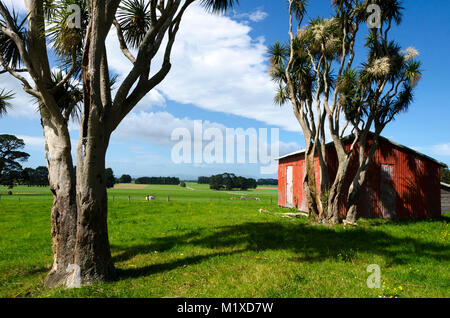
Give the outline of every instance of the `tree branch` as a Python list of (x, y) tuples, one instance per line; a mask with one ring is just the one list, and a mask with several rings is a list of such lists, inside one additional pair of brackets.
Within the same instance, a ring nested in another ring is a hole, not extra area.
[(125, 41), (122, 29), (120, 25), (116, 19), (115, 20), (114, 18), (113, 23), (116, 29), (117, 33), (118, 41), (119, 39), (120, 48), (125, 57), (129, 59), (132, 64), (134, 64), (136, 61), (135, 57), (133, 55), (129, 50)]
[(70, 69), (65, 76), (55, 87), (51, 89), (51, 93), (53, 93), (55, 92), (66, 84), (72, 77), (75, 72), (77, 67), (76, 63), (77, 63), (75, 54), (73, 54), (72, 57), (72, 64)]

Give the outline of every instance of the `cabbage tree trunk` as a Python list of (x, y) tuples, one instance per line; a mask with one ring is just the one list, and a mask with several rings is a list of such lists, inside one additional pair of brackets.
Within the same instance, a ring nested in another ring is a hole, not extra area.
[(316, 150), (314, 145), (310, 142), (306, 145), (305, 156), (305, 171), (303, 183), (303, 188), (306, 193), (306, 196), (308, 205), (309, 213), (317, 218), (321, 217), (323, 213), (322, 206), (319, 193), (317, 190), (315, 173), (314, 160), (315, 152)]
[(339, 160), (338, 170), (336, 174), (335, 179), (330, 189), (328, 200), (328, 210), (327, 217), (328, 221), (334, 224), (338, 224), (340, 220), (340, 206), (342, 195), (342, 190), (344, 183), (345, 177), (348, 169), (349, 163), (349, 158)]
[[(48, 116), (43, 116), (42, 124), (44, 131), (46, 146), (46, 157), (49, 173), (49, 179), (50, 189), (53, 195), (53, 203), (51, 211), (51, 231), (52, 241), (53, 263), (52, 267), (45, 280), (46, 287), (53, 287), (64, 285), (68, 275), (67, 270), (73, 262), (75, 243), (77, 212), (75, 181), (75, 176), (71, 153), (71, 146), (69, 134), (66, 126), (53, 123)], [(41, 112), (46, 111), (42, 108)]]
[(352, 181), (349, 188), (347, 202), (346, 206), (347, 212), (345, 223), (356, 225), (357, 210), (357, 206), (359, 201), (359, 197), (361, 189), (366, 179), (367, 173), (375, 152), (378, 147), (378, 137), (381, 131), (380, 129), (376, 129), (371, 146), (367, 155), (366, 154), (366, 146), (368, 130), (361, 138), (359, 149), (359, 166), (357, 172)]
[[(74, 254), (74, 261), (76, 265), (71, 274), (71, 282), (67, 287), (76, 287), (80, 285), (88, 285), (92, 283), (113, 280), (116, 275), (111, 256), (108, 236), (107, 215), (108, 204), (105, 171), (105, 158), (110, 136), (102, 124), (95, 111), (91, 111), (89, 123), (83, 126), (80, 133), (85, 137), (80, 139), (77, 149), (77, 188), (76, 192), (78, 208), (76, 242)], [(87, 117), (82, 122), (87, 123)]]

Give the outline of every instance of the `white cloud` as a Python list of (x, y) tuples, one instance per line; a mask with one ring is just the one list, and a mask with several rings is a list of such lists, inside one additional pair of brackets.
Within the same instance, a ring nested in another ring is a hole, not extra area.
[[(116, 29), (112, 27), (107, 37), (106, 42), (106, 46), (108, 50), (108, 61), (112, 70), (118, 75), (117, 83), (114, 88), (117, 89), (131, 70), (132, 66), (131, 62), (122, 54), (117, 37), (116, 33)], [(157, 89), (153, 89), (141, 100), (135, 108), (135, 110), (140, 110), (140, 111), (152, 109), (153, 106), (158, 106), (162, 107), (165, 106), (166, 100)], [(134, 56), (138, 56), (135, 50), (131, 50)], [(114, 95), (116, 91), (115, 90), (111, 93)]]
[[(42, 136), (37, 136), (21, 135), (17, 135), (16, 137), (23, 140), (25, 144), (25, 150), (41, 151), (45, 151), (45, 138)], [(75, 139), (71, 139), (71, 144), (72, 150), (76, 149), (76, 146), (78, 142), (79, 141)]]
[(257, 9), (257, 10), (249, 14), (249, 19), (254, 22), (258, 22), (262, 21), (268, 17), (268, 13), (261, 10), (262, 9)]
[[(167, 112), (141, 112), (133, 112), (125, 118), (119, 126), (117, 130), (113, 133), (113, 137), (121, 139), (131, 140), (136, 138), (148, 141), (150, 141), (162, 146), (169, 146), (175, 144), (171, 139), (172, 132), (178, 128), (186, 128), (191, 132), (191, 136), (194, 136), (193, 130), (194, 128), (194, 120), (186, 118), (178, 118)], [(217, 123), (212, 123), (208, 121), (203, 121), (203, 129), (212, 128), (219, 128), (221, 131), (225, 129), (225, 126)]]
[(44, 137), (30, 136), (21, 135), (17, 135), (17, 138), (24, 140), (25, 145), (26, 149), (40, 151), (44, 151), (45, 147), (45, 139)]
[(294, 142), (287, 143), (280, 141), (279, 146), (279, 155), (282, 156), (295, 152), (301, 150), (301, 149), (300, 145)]
[(437, 155), (444, 156), (450, 156), (450, 143), (445, 143), (447, 144), (443, 144), (433, 145), (431, 148), (432, 152)]
[(437, 156), (450, 156), (450, 143), (446, 143), (442, 144), (439, 144), (426, 146), (422, 146), (412, 147), (414, 149), (418, 151)]
[[(273, 99), (276, 90), (267, 72), (268, 65), (267, 50), (263, 37), (252, 39), (250, 35), (251, 29), (248, 25), (233, 20), (229, 17), (209, 14), (201, 7), (193, 5), (186, 12), (172, 52), (172, 69), (166, 79), (157, 87), (156, 94), (137, 110), (149, 109), (145, 105), (163, 105), (162, 97), (184, 104), (191, 104), (206, 110), (236, 115), (260, 121), (268, 125), (278, 126), (290, 131), (299, 131), (299, 126), (289, 106), (280, 108), (274, 105)], [(109, 60), (112, 69), (120, 74), (121, 78), (131, 69), (131, 64), (121, 53), (114, 30), (112, 30), (107, 41)], [(156, 67), (161, 65), (162, 55), (160, 51), (152, 64), (152, 73), (157, 71)], [(261, 13), (255, 14), (252, 18), (257, 19), (261, 17)]]
[[(35, 119), (40, 117), (37, 111), (37, 104), (35, 99), (30, 95), (23, 90), (23, 86), (21, 82), (14, 78), (8, 73), (0, 74), (0, 90), (11, 91), (14, 93), (14, 98), (10, 102), (12, 107), (8, 109), (8, 115), (15, 118), (20, 117), (25, 117), (31, 119)], [(22, 74), (29, 82), (31, 84), (33, 83), (30, 77), (26, 72)]]
[[(207, 121), (198, 121), (202, 124), (200, 140), (195, 138), (194, 127), (195, 120), (187, 118), (178, 118), (167, 112), (134, 112), (125, 118), (113, 135), (114, 140), (124, 140), (128, 141), (137, 139), (157, 144), (161, 146), (170, 147), (179, 142), (171, 139), (173, 133), (175, 129), (183, 128), (188, 130), (193, 142), (192, 146), (197, 143), (202, 151), (208, 142), (204, 139), (204, 135), (207, 130), (211, 128), (218, 128), (222, 136), (223, 142), (226, 143), (226, 131), (227, 127), (219, 123)], [(287, 143), (275, 140), (271, 140), (271, 132), (268, 130), (267, 140), (259, 139), (258, 144), (268, 150), (272, 148), (270, 146), (272, 142), (280, 151), (276, 154), (272, 153), (271, 156), (284, 155), (299, 150), (300, 146), (296, 142)], [(252, 150), (248, 139), (234, 138), (237, 149), (244, 150), (247, 155)], [(132, 146), (130, 148), (131, 152), (142, 154), (147, 152), (143, 148)], [(245, 129), (241, 132), (235, 128), (234, 131), (235, 136), (245, 133)], [(256, 128), (254, 133), (259, 134)], [(260, 135), (259, 138), (264, 138)]]
[(267, 18), (269, 14), (261, 9), (262, 8), (259, 8), (254, 11), (245, 13), (235, 13), (233, 16), (234, 19), (247, 19), (253, 22), (260, 22)]

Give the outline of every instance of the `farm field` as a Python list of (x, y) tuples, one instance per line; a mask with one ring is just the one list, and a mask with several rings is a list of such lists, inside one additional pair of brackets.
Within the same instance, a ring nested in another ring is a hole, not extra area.
[[(61, 288), (51, 290), (43, 288), (43, 280), (51, 265), (50, 209), (52, 198), (48, 189), (35, 187), (17, 187), (13, 189), (14, 195), (6, 195), (7, 189), (0, 186), (0, 297), (374, 297), (450, 297), (450, 254), (449, 215), (437, 220), (415, 221), (362, 220), (356, 228), (332, 227), (311, 224), (307, 218), (288, 219), (278, 215), (258, 212), (260, 208), (275, 212), (288, 212), (277, 206), (277, 187), (263, 187), (257, 190), (221, 192), (211, 191), (207, 185), (188, 183), (187, 187), (154, 185), (150, 186), (119, 185), (109, 191), (109, 233), (112, 253), (118, 274), (116, 281), (69, 290)], [(366, 270), (369, 264), (377, 264), (381, 267), (382, 288), (369, 289), (365, 281), (370, 274)], [(243, 195), (249, 199), (257, 197), (262, 201), (238, 200)], [(155, 201), (145, 202), (146, 195), (156, 196)]]

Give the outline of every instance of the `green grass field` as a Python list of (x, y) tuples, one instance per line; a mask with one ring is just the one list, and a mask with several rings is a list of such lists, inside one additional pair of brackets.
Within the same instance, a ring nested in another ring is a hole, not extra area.
[[(109, 231), (112, 253), (119, 276), (116, 281), (71, 290), (43, 288), (43, 280), (51, 265), (50, 210), (52, 199), (47, 188), (18, 187), (13, 189), (14, 195), (8, 197), (6, 187), (0, 189), (0, 297), (375, 297), (450, 297), (450, 262), (449, 215), (437, 220), (399, 222), (383, 220), (361, 220), (356, 228), (332, 227), (311, 224), (307, 218), (288, 219), (276, 215), (257, 212), (261, 208), (274, 212), (286, 212), (277, 206), (277, 188), (240, 192), (215, 192), (202, 185), (188, 184), (189, 189), (176, 186), (149, 186), (143, 189), (113, 189), (109, 191)], [(369, 264), (377, 264), (381, 267), (382, 287), (374, 290), (367, 287), (366, 280), (370, 274), (366, 270)], [(239, 201), (241, 195), (260, 198), (261, 201)], [(156, 201), (146, 202), (145, 195), (156, 195)], [(239, 198), (231, 202), (232, 195)]]

